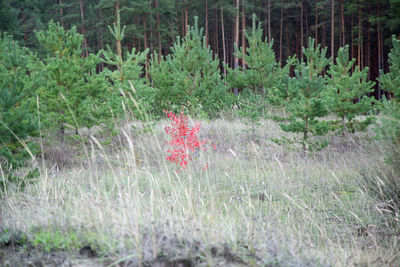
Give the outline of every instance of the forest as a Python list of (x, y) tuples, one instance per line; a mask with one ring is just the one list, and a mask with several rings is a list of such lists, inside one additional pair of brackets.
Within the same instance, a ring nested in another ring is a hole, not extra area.
[(400, 0), (137, 0), (1, 0), (0, 5), (0, 266), (254, 266), (398, 266), (400, 259)]
[[(204, 28), (205, 42), (213, 52), (213, 59), (218, 58), (222, 64), (226, 63), (232, 68), (237, 64), (246, 64), (242, 61), (236, 62), (234, 43), (239, 47), (246, 47), (247, 43), (244, 29), (251, 27), (253, 13), (263, 24), (263, 37), (269, 41), (274, 40), (273, 50), (279, 63), (285, 64), (288, 57), (295, 55), (302, 59), (302, 47), (306, 45), (309, 37), (313, 37), (323, 48), (328, 46), (327, 57), (336, 58), (338, 48), (349, 44), (351, 58), (356, 58), (356, 63), (360, 68), (369, 67), (368, 78), (374, 81), (381, 71), (388, 72), (388, 56), (391, 46), (391, 36), (400, 32), (399, 20), (400, 4), (395, 0), (327, 0), (323, 1), (313, 0), (284, 0), (278, 1), (264, 0), (207, 0), (197, 1), (189, 0), (99, 1), (72, 1), (68, 0), (52, 1), (41, 0), (27, 1), (20, 1), (2, 0), (0, 24), (1, 30), (15, 36), (21, 45), (37, 51), (40, 47), (35, 36), (35, 31), (43, 30), (51, 20), (58, 23), (66, 29), (75, 26), (84, 39), (82, 46), (85, 55), (94, 54), (112, 44), (114, 39), (107, 27), (116, 21), (116, 13), (121, 12), (121, 25), (126, 25), (125, 36), (121, 46), (130, 52), (133, 47), (138, 51), (149, 49), (149, 56), (155, 52), (159, 55), (170, 54), (174, 43), (178, 38), (187, 35), (188, 25), (194, 25), (194, 17), (199, 16), (199, 27)], [(380, 98), (380, 89), (378, 85), (374, 92)], [(105, 68), (103, 63), (101, 69)]]

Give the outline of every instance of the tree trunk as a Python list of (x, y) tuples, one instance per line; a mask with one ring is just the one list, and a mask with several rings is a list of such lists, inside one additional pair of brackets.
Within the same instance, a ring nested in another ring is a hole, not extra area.
[[(236, 8), (235, 15), (235, 20), (234, 39), (234, 49), (233, 53), (234, 59), (234, 69), (238, 69), (239, 67), (239, 60), (237, 55), (239, 47), (239, 13), (240, 9), (239, 0), (235, 0), (235, 10)], [(234, 88), (234, 94), (237, 95), (238, 95), (238, 88)]]
[[(136, 51), (140, 51), (138, 49), (138, 39), (136, 34), (134, 34), (133, 39), (133, 46), (135, 47)], [(136, 28), (139, 24), (138, 22), (138, 18), (139, 17), (135, 16), (134, 20), (133, 24), (134, 22), (134, 24)]]
[(268, 21), (267, 19), (268, 27), (268, 42), (271, 42), (272, 39), (271, 34), (271, 0), (268, 0)]
[(368, 23), (368, 27), (367, 44), (367, 55), (366, 55), (368, 70), (368, 78), (366, 79), (370, 80), (371, 78), (371, 25), (372, 24)]
[(331, 52), (332, 62), (334, 62), (335, 51), (334, 40), (335, 22), (335, 2), (336, 1), (332, 0), (331, 15)]
[(63, 4), (62, 0), (59, 0), (59, 4), (60, 8), (59, 7), (60, 17), (60, 22), (62, 27), (64, 27), (63, 12)]
[(115, 17), (116, 19), (120, 8), (119, 7), (119, 1), (117, 0), (115, 2), (114, 10), (115, 14)]
[(304, 42), (303, 38), (304, 34), (303, 29), (304, 25), (303, 24), (303, 1), (301, 0), (300, 3), (300, 34), (301, 35), (300, 38), (301, 45), (300, 46), (300, 62), (304, 61), (303, 60), (303, 50)]
[(208, 47), (209, 45), (209, 34), (208, 17), (208, 0), (206, 0), (206, 4), (205, 7), (206, 11), (205, 26), (205, 46)]
[(302, 52), (300, 32), (300, 27), (299, 22), (298, 24), (296, 20), (295, 27), (295, 41), (296, 39), (295, 45), (296, 43), (295, 52), (296, 56), (299, 58), (300, 62), (302, 62), (301, 55)]
[(84, 15), (83, 1), (81, 0), (79, 0), (80, 7), (81, 21), (81, 32), (83, 36), (83, 49), (84, 47), (83, 55), (84, 57), (88, 57), (89, 56), (88, 52), (88, 48), (86, 34), (85, 22)]
[(341, 0), (341, 34), (342, 32), (341, 37), (342, 35), (341, 41), (341, 45), (344, 47), (346, 43), (345, 38), (345, 28), (344, 11), (344, 4), (343, 0)]
[[(153, 33), (154, 35), (153, 23), (150, 22), (152, 22), (150, 19), (149, 24), (149, 54), (152, 54), (154, 50), (154, 38)], [(149, 4), (149, 9), (153, 10), (153, 4), (151, 1)]]
[[(326, 23), (323, 23), (322, 32), (322, 48), (325, 48), (326, 46)], [(323, 76), (325, 76), (325, 67), (322, 73)]]
[(234, 52), (234, 64), (233, 64), (235, 69), (238, 68), (239, 64), (238, 63), (238, 57), (236, 56), (237, 50), (236, 48), (237, 48), (239, 47), (239, 12), (240, 8), (239, 4), (239, 0), (235, 0), (235, 18), (234, 37), (234, 45), (236, 45), (235, 51)]
[(159, 63), (161, 62), (162, 54), (162, 48), (161, 37), (160, 20), (160, 16), (159, 9), (158, 0), (155, 0), (154, 3), (156, 11), (156, 24), (157, 30), (158, 48), (158, 59)]
[(226, 40), (227, 44), (227, 60), (229, 63), (229, 67), (230, 65), (233, 69), (235, 64), (234, 59), (234, 41), (235, 37), (234, 32), (234, 28), (231, 35), (230, 36), (228, 31), (227, 34)]
[[(120, 61), (122, 61), (122, 49), (121, 40), (116, 39), (116, 49), (118, 57), (118, 61), (117, 68), (120, 74), (120, 80), (122, 80), (122, 70), (120, 65)], [(120, 21), (119, 6), (119, 0), (115, 1), (115, 11), (117, 23)]]
[(215, 10), (214, 8), (215, 15), (215, 19), (214, 36), (214, 50), (213, 48), (214, 54), (214, 60), (218, 55), (219, 57), (219, 19), (217, 5), (217, 1), (219, 0), (214, 0), (216, 1)]
[(305, 12), (305, 24), (306, 32), (305, 34), (306, 38), (305, 42), (305, 46), (307, 46), (308, 42), (309, 34), (309, 19), (308, 21), (309, 16), (308, 7), (306, 7)]
[(362, 69), (362, 58), (361, 60), (362, 54), (362, 28), (361, 11), (361, 4), (360, 0), (358, 2), (358, 58), (357, 56), (358, 64), (359, 68)]
[[(104, 47), (103, 32), (101, 27), (99, 27), (97, 28), (98, 40), (98, 49), (99, 51), (103, 49)], [(97, 13), (97, 17), (99, 21), (102, 21), (102, 13), (100, 8), (99, 8)], [(101, 72), (104, 71), (104, 63), (102, 60), (99, 67), (99, 71)]]
[[(246, 53), (246, 39), (245, 35), (246, 25), (245, 8), (245, 2), (246, 1), (242, 0), (242, 32), (241, 36), (242, 40), (242, 50), (245, 55)], [(245, 60), (243, 58), (242, 60), (242, 68), (245, 68), (246, 64)]]
[[(144, 44), (144, 49), (145, 51), (148, 47), (148, 43), (147, 28), (147, 24), (146, 15), (144, 15), (143, 18), (143, 28)], [(147, 73), (148, 67), (148, 56), (146, 57), (145, 66), (145, 75), (147, 79), (148, 77), (148, 71)]]
[(185, 32), (184, 30), (185, 36), (186, 36), (188, 32), (188, 11), (187, 0), (184, 0), (184, 5), (185, 3), (184, 10), (184, 19), (185, 19), (184, 23), (185, 27)]
[(281, 0), (280, 21), (280, 38), (279, 55), (279, 59), (281, 66), (283, 65), (282, 62), (282, 56), (283, 40), (283, 0)]
[(181, 12), (182, 28), (182, 36), (180, 37), (184, 37), (186, 36), (185, 27), (185, 17), (184, 12), (185, 14), (184, 9), (184, 7), (181, 8)]
[[(380, 79), (381, 75), (382, 63), (382, 58), (381, 56), (383, 48), (382, 46), (381, 37), (381, 31), (380, 12), (380, 0), (377, 0), (377, 16), (378, 22), (377, 26), (378, 44), (378, 76)], [(378, 99), (381, 99), (381, 85), (378, 78)]]
[(318, 0), (316, 0), (315, 3), (315, 45), (319, 44), (318, 43)]
[(290, 44), (291, 44), (290, 40), (289, 27), (289, 23), (287, 15), (286, 17), (286, 24), (285, 22), (286, 31), (285, 29), (286, 35), (286, 58), (287, 58), (291, 55), (290, 50)]
[[(352, 30), (351, 31), (351, 58), (355, 58), (354, 45), (354, 34)], [(353, 29), (354, 25), (354, 18), (352, 14), (351, 19), (351, 29)], [(354, 70), (354, 65), (353, 63), (352, 70), (353, 72)]]
[(326, 46), (326, 23), (323, 23), (322, 28), (322, 48), (325, 48)]
[(223, 59), (224, 67), (223, 65), (224, 73), (224, 78), (226, 78), (226, 66), (225, 68), (226, 61), (226, 57), (225, 40), (224, 21), (223, 8), (221, 0), (220, 3), (220, 7), (221, 17), (221, 21), (222, 39), (222, 43), (223, 55)]

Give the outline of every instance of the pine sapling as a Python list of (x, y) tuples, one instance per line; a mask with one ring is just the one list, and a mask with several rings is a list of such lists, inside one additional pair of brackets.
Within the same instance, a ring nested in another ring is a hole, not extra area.
[(357, 66), (352, 73), (351, 71), (355, 63), (355, 59), (349, 60), (349, 47), (346, 46), (339, 49), (336, 63), (331, 63), (328, 73), (331, 77), (329, 80), (326, 93), (326, 96), (329, 100), (330, 107), (331, 111), (341, 119), (344, 135), (349, 137), (349, 126), (354, 130), (364, 128), (373, 122), (372, 117), (368, 117), (362, 120), (356, 121), (355, 117), (362, 114), (366, 115), (372, 108), (372, 98), (368, 97), (367, 94), (372, 92), (373, 90), (374, 83), (367, 80), (368, 72), (368, 67), (361, 70)]

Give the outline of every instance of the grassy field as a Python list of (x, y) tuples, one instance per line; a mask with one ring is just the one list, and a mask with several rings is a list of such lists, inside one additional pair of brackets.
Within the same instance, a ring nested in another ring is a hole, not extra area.
[(99, 130), (89, 133), (83, 143), (47, 146), (45, 155), (52, 155), (53, 162), (38, 160), (42, 175), (22, 192), (11, 187), (2, 196), (0, 210), (0, 265), (29, 264), (87, 266), (330, 266), (400, 266), (399, 226), (392, 215), (379, 208), (380, 203), (369, 196), (364, 189), (360, 171), (367, 170), (385, 158), (385, 148), (368, 133), (352, 135), (352, 142), (342, 137), (326, 136), (331, 143), (327, 148), (317, 152), (304, 152), (299, 145), (278, 145), (270, 140), (285, 135), (276, 123), (265, 119), (254, 135), (247, 131), (248, 127), (238, 119), (221, 119), (211, 121), (201, 121), (200, 137), (216, 145), (216, 150), (210, 146), (207, 150), (195, 153), (187, 169), (181, 170), (166, 160), (167, 138), (163, 129), (169, 122), (163, 121), (149, 128), (135, 121), (121, 126), (121, 134), (105, 144)]

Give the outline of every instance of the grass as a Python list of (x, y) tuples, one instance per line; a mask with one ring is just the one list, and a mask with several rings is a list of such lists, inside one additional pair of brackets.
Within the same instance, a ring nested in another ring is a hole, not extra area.
[(288, 150), (270, 140), (285, 135), (272, 120), (264, 120), (252, 138), (245, 134), (246, 126), (238, 120), (202, 121), (201, 138), (206, 138), (217, 146), (215, 150), (210, 147), (208, 151), (196, 153), (186, 170), (180, 170), (165, 160), (167, 137), (163, 130), (168, 122), (164, 121), (155, 124), (152, 131), (139, 131), (142, 127), (138, 121), (121, 126), (121, 135), (117, 136), (108, 145), (101, 145), (102, 137), (92, 133), (85, 143), (88, 156), (68, 155), (75, 162), (67, 168), (41, 168), (41, 174), (36, 183), (28, 185), (23, 192), (11, 189), (3, 197), (0, 209), (0, 228), (24, 232), (32, 246), (44, 251), (65, 250), (77, 253), (84, 246), (89, 246), (109, 265), (124, 263), (143, 265), (166, 261), (185, 264), (245, 266), (281, 265), (286, 266), (359, 266), (400, 264), (399, 230), (391, 216), (376, 209), (376, 202), (360, 186), (360, 171), (385, 157), (380, 145), (364, 134), (353, 136), (353, 143), (338, 137), (327, 137), (333, 143), (322, 151), (308, 153), (296, 148)]

